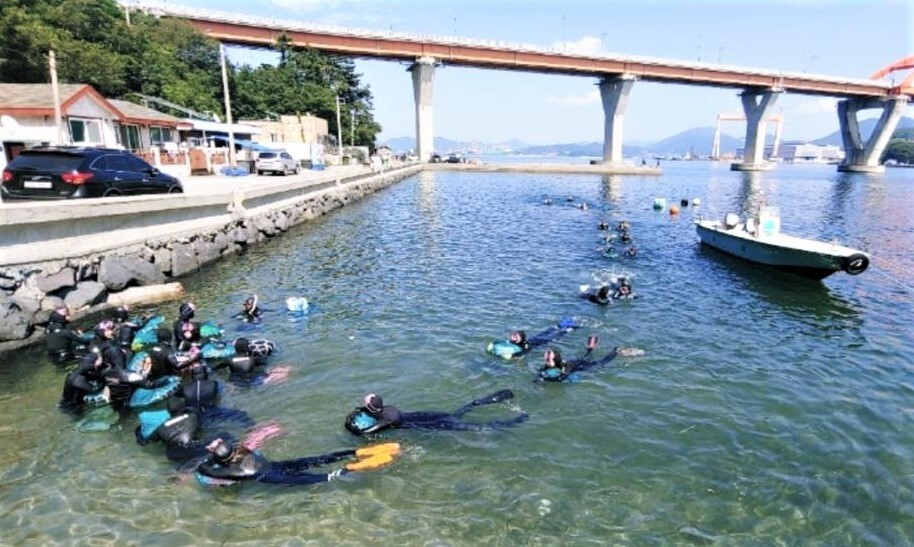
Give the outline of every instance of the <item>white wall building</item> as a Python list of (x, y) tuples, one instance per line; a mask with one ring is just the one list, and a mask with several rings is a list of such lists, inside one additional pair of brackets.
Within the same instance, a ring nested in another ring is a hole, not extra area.
[(833, 163), (841, 161), (844, 157), (844, 150), (840, 147), (833, 145), (819, 145), (808, 143), (794, 143), (790, 144), (783, 144), (780, 149), (779, 154), (783, 161), (795, 163)]

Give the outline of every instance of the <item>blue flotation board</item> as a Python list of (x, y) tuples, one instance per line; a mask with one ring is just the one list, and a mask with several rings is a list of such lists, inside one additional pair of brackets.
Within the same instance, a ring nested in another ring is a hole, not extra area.
[(164, 408), (159, 410), (151, 410), (141, 411), (138, 415), (139, 425), (136, 431), (137, 441), (143, 444), (147, 443), (159, 426), (166, 422), (170, 417), (170, 412)]
[(181, 381), (179, 377), (173, 376), (166, 376), (159, 380), (160, 386), (153, 388), (137, 388), (133, 393), (128, 404), (132, 408), (137, 408), (147, 406), (163, 400), (169, 397), (177, 391), (180, 386)]
[(235, 481), (228, 479), (215, 478), (205, 475), (198, 471), (194, 473), (196, 481), (202, 486), (215, 488), (216, 487), (228, 487), (239, 483), (241, 481)]
[(224, 326), (213, 321), (208, 321), (200, 325), (200, 338), (218, 339), (222, 337), (224, 333)]
[(165, 320), (164, 316), (158, 315), (149, 319), (135, 334), (131, 346), (132, 351), (138, 351), (143, 349), (148, 346), (154, 345), (157, 341), (157, 329)]
[(149, 354), (144, 351), (137, 351), (131, 358), (127, 365), (127, 369), (132, 372), (140, 372), (141, 364)]
[(508, 341), (496, 341), (489, 344), (485, 350), (489, 353), (505, 359), (510, 359), (523, 351), (519, 346)]
[(201, 354), (204, 359), (221, 359), (234, 357), (237, 353), (233, 344), (223, 343), (214, 343), (210, 342), (203, 345), (201, 349)]

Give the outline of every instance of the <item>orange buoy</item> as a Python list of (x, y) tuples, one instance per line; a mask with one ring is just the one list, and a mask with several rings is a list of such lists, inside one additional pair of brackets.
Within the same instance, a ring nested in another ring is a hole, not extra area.
[(675, 205), (671, 205), (669, 208), (669, 214), (672, 215), (677, 215), (679, 212), (679, 207)]

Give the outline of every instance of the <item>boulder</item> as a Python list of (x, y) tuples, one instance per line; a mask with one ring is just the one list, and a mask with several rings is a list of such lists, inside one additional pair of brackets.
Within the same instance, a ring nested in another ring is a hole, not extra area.
[(109, 256), (102, 260), (98, 273), (98, 281), (106, 286), (108, 290), (117, 291), (122, 290), (127, 287), (137, 285), (141, 286), (162, 284), (165, 280), (164, 274), (151, 263), (134, 256)]
[(21, 340), (27, 338), (31, 331), (29, 320), (31, 313), (24, 312), (21, 308), (13, 299), (5, 297), (0, 297), (0, 341), (4, 341)]
[(183, 243), (174, 243), (172, 251), (172, 268), (171, 273), (172, 277), (180, 277), (198, 271), (200, 266), (196, 256), (195, 250), (191, 244)]
[(153, 261), (156, 268), (161, 272), (166, 275), (170, 274), (172, 270), (172, 251), (165, 247), (155, 248), (153, 252)]
[(70, 288), (76, 286), (76, 272), (73, 268), (67, 267), (53, 274), (38, 275), (36, 280), (38, 288), (45, 293), (51, 293), (62, 288)]
[(220, 256), (219, 250), (214, 242), (212, 243), (203, 238), (199, 238), (193, 242), (193, 244), (197, 257), (198, 264), (202, 267), (218, 260)]
[(107, 296), (107, 290), (103, 283), (91, 281), (84, 281), (77, 284), (75, 289), (66, 294), (64, 301), (67, 306), (74, 310), (78, 310), (86, 306), (92, 306), (104, 302)]

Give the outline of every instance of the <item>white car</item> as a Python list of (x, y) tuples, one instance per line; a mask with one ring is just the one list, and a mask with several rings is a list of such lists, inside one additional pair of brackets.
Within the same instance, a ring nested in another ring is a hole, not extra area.
[(287, 151), (271, 151), (267, 152), (260, 152), (255, 162), (255, 169), (258, 175), (262, 175), (266, 173), (276, 173), (284, 175), (293, 174), (298, 174), (300, 170), (299, 164)]

